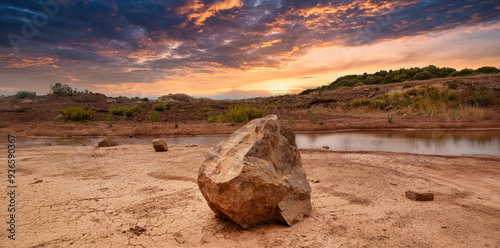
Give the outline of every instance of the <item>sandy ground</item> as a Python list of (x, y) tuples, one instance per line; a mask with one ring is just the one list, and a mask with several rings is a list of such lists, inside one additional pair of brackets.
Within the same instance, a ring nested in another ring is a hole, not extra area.
[[(320, 180), (311, 184), (313, 211), (310, 217), (290, 227), (279, 224), (262, 225), (245, 231), (233, 223), (217, 219), (204, 200), (196, 184), (197, 170), (211, 146), (171, 146), (168, 152), (158, 153), (149, 145), (122, 145), (103, 149), (91, 146), (17, 147), (17, 182), (16, 241), (7, 239), (6, 225), (8, 200), (5, 193), (1, 194), (1, 211), (0, 246), (5, 247), (311, 247), (500, 247), (500, 157), (451, 157), (388, 153), (346, 153), (311, 150), (300, 150), (309, 180)], [(414, 202), (404, 197), (404, 190), (431, 190), (436, 194), (433, 202)], [(1, 176), (6, 179), (7, 167), (3, 168)], [(2, 190), (6, 192), (6, 182), (2, 178)], [(0, 154), (7, 154), (7, 149), (1, 148)]]

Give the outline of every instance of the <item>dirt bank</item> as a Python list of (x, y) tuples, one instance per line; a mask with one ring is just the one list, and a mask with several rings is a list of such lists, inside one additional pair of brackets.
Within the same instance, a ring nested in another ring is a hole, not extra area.
[[(360, 86), (352, 88), (343, 88), (333, 91), (317, 92), (306, 95), (289, 95), (251, 99), (222, 101), (206, 99), (197, 99), (184, 95), (184, 98), (172, 99), (163, 99), (166, 109), (158, 112), (158, 122), (151, 123), (149, 116), (156, 101), (144, 102), (123, 97), (113, 98), (100, 94), (91, 94), (77, 93), (72, 96), (58, 96), (54, 95), (38, 96), (32, 99), (18, 99), (6, 97), (0, 98), (0, 132), (9, 133), (26, 136), (81, 136), (124, 135), (128, 136), (149, 135), (189, 135), (230, 134), (243, 125), (242, 123), (231, 123), (227, 120), (223, 123), (209, 123), (209, 116), (215, 117), (227, 113), (229, 108), (237, 104), (256, 107), (263, 110), (264, 115), (275, 114), (295, 131), (326, 131), (352, 129), (414, 128), (418, 129), (439, 128), (492, 128), (500, 126), (500, 104), (494, 104), (482, 107), (454, 108), (446, 110), (430, 111), (426, 114), (416, 113), (414, 108), (400, 109), (374, 109), (367, 106), (344, 109), (338, 105), (357, 99), (370, 99), (377, 102), (377, 96), (391, 95), (412, 89), (418, 90), (428, 87), (437, 87), (443, 90), (448, 90), (447, 82), (452, 81), (457, 85), (455, 90), (457, 94), (462, 94), (467, 87), (484, 87), (488, 93), (498, 98), (500, 91), (500, 74), (437, 79), (380, 85)], [(69, 121), (60, 116), (60, 110), (75, 106), (95, 110), (94, 121)], [(117, 115), (110, 116), (108, 109), (119, 106), (136, 106), (142, 110), (128, 117)], [(480, 92), (472, 92), (471, 97), (481, 98)]]
[[(18, 147), (16, 178), (18, 182), (17, 235), (16, 241), (8, 241), (4, 225), (0, 234), (0, 246), (7, 247), (238, 247), (500, 247), (500, 179), (500, 157), (451, 157), (388, 153), (345, 153), (309, 150), (300, 150), (309, 180), (320, 180), (311, 184), (313, 211), (310, 217), (291, 227), (278, 224), (263, 225), (246, 231), (232, 223), (216, 219), (197, 188), (196, 177), (200, 165), (211, 146), (171, 146), (169, 152), (155, 153), (151, 145), (122, 145), (109, 148), (98, 148), (91, 146)], [(433, 202), (414, 202), (404, 197), (404, 191), (409, 189), (418, 190), (432, 190), (436, 194)], [(7, 220), (7, 198), (2, 194), (1, 220)], [(7, 154), (6, 148), (1, 148), (0, 153)]]

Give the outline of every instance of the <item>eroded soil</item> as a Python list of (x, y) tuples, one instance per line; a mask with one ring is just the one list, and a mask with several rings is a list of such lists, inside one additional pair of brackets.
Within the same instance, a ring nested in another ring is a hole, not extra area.
[[(93, 146), (66, 146), (18, 147), (16, 178), (18, 185), (17, 232), (15, 241), (8, 240), (4, 223), (0, 233), (0, 246), (7, 247), (500, 247), (500, 157), (452, 157), (373, 152), (349, 153), (312, 150), (301, 150), (304, 167), (311, 182), (313, 211), (310, 217), (290, 227), (279, 224), (268, 224), (245, 230), (230, 222), (217, 219), (204, 200), (196, 183), (198, 169), (211, 146), (170, 146), (169, 152), (154, 152), (152, 145), (121, 145), (116, 147), (100, 148)], [(414, 202), (404, 197), (404, 190), (430, 190), (436, 194), (433, 202)], [(1, 207), (1, 220), (7, 220), (7, 207)], [(7, 198), (2, 194), (2, 205), (7, 205)], [(6, 148), (1, 148), (0, 153), (7, 154)], [(2, 188), (7, 188), (3, 179)]]

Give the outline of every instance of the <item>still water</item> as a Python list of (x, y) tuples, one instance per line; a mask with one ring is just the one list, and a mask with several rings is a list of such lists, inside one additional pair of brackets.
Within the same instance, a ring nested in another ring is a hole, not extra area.
[[(500, 129), (485, 130), (480, 128), (475, 130), (427, 130), (423, 131), (407, 130), (348, 131), (308, 134), (296, 134), (296, 140), (299, 148), (313, 148), (318, 149), (328, 145), (330, 150), (341, 151), (376, 151), (403, 152), (421, 154), (448, 155), (480, 154), (500, 156)], [(215, 145), (229, 136), (194, 136), (192, 137), (113, 137), (120, 144), (150, 144), (154, 138), (164, 138), (168, 144), (182, 144)], [(95, 145), (101, 137), (17, 137), (17, 147), (28, 146), (65, 145)], [(7, 143), (1, 142), (1, 147), (6, 147)]]
[(386, 130), (382, 131), (369, 131), (341, 132), (317, 134), (296, 134), (297, 145), (301, 148), (320, 148), (327, 145), (331, 150), (344, 151), (376, 151), (403, 152), (421, 154), (446, 155), (468, 155), (473, 154), (500, 155), (500, 130), (445, 130), (405, 131)]

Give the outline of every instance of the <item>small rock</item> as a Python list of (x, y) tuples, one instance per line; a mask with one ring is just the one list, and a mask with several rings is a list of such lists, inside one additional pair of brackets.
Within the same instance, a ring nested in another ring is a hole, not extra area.
[(321, 148), (328, 150), (330, 149), (329, 146), (324, 146)]
[(313, 183), (319, 183), (321, 181), (317, 180), (314, 180), (314, 179), (310, 181)]
[(25, 99), (20, 102), (23, 104), (32, 104), (33, 102), (34, 101), (29, 99)]
[(38, 180), (32, 183), (31, 184), (43, 183), (42, 182), (44, 181), (42, 180)]
[(107, 138), (104, 138), (98, 141), (98, 147), (108, 147), (117, 146), (118, 144), (118, 143), (109, 137), (105, 137)]
[(397, 186), (397, 184), (395, 183), (390, 183), (390, 185)]
[(153, 141), (153, 146), (156, 152), (157, 151), (168, 151), (168, 147), (166, 141), (163, 139), (156, 139), (154, 140)]
[(141, 227), (136, 225), (136, 226), (129, 229), (129, 231), (138, 236), (145, 232), (147, 230), (143, 227)]
[(433, 201), (434, 199), (434, 194), (430, 192), (426, 191), (422, 192), (417, 192), (408, 190), (406, 191), (405, 192), (405, 196), (410, 199), (416, 201)]

